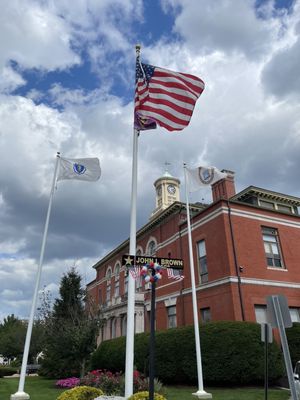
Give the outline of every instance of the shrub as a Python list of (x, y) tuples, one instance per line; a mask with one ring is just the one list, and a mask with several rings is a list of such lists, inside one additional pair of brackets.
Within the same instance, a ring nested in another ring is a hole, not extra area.
[(2, 378), (4, 376), (10, 376), (18, 372), (18, 368), (14, 367), (6, 366), (0, 366), (0, 378)]
[(80, 385), (80, 378), (74, 377), (70, 377), (72, 378), (61, 379), (57, 381), (56, 381), (55, 385), (58, 387), (65, 388), (72, 388)]
[(124, 380), (120, 373), (113, 373), (109, 371), (103, 370), (95, 370), (88, 373), (85, 377), (81, 379), (81, 384), (101, 389), (106, 395), (119, 395), (123, 392)]
[(68, 390), (62, 393), (57, 399), (58, 400), (93, 400), (98, 396), (104, 395), (103, 394), (103, 392), (99, 389), (93, 387), (83, 386), (79, 386)]
[(125, 348), (126, 344), (125, 337), (123, 336), (118, 338), (102, 342), (98, 348), (96, 352), (93, 353), (91, 360), (91, 369), (106, 369), (113, 372), (121, 371), (125, 371)]
[[(245, 385), (263, 382), (264, 378), (264, 345), (261, 341), (261, 329), (259, 324), (248, 322), (234, 322), (220, 321), (200, 325), (200, 334), (203, 374), (206, 383), (217, 385), (243, 384)], [(186, 383), (195, 384), (197, 380), (197, 371), (195, 345), (194, 326), (189, 326), (156, 332), (155, 365), (155, 375), (164, 383)], [(118, 337), (117, 341), (111, 340), (103, 342), (94, 353), (92, 358), (94, 369), (104, 365), (113, 365), (116, 370), (124, 370), (124, 360), (120, 353), (125, 354), (125, 340), (119, 342)], [(149, 342), (149, 334), (144, 333), (135, 335), (135, 364), (138, 370), (148, 373)], [(273, 366), (269, 373), (270, 382), (275, 381), (283, 375), (282, 355), (278, 345), (275, 341), (269, 345), (269, 364)], [(109, 359), (115, 360), (112, 364)]]
[(286, 329), (286, 333), (290, 351), (291, 359), (294, 366), (295, 366), (296, 362), (300, 360), (300, 348), (299, 344), (300, 332), (300, 323), (295, 323), (294, 322), (293, 327)]
[[(129, 400), (149, 400), (149, 393), (148, 391), (144, 391), (142, 392), (138, 392), (132, 395), (127, 399)], [(157, 393), (154, 393), (154, 400), (165, 400), (167, 399), (163, 396)]]

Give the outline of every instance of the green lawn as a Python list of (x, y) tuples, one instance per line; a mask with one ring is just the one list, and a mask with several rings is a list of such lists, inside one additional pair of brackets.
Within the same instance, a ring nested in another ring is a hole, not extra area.
[[(250, 388), (205, 388), (205, 391), (212, 394), (214, 400), (264, 400), (264, 388)], [(196, 400), (197, 398), (191, 394), (197, 391), (197, 388), (187, 387), (166, 387), (166, 396), (168, 400)], [(268, 394), (268, 400), (285, 400), (289, 399), (290, 395), (288, 391), (277, 389), (269, 389)]]
[[(31, 400), (56, 400), (57, 396), (64, 390), (58, 389), (54, 386), (55, 382), (54, 380), (49, 380), (38, 377), (26, 377), (25, 384), (25, 392), (29, 394)], [(0, 400), (10, 400), (10, 395), (15, 393), (18, 389), (19, 378), (2, 378), (0, 381)]]
[[(27, 377), (25, 383), (25, 392), (30, 395), (31, 400), (55, 400), (63, 390), (61, 389), (56, 389), (54, 385), (55, 381), (45, 379), (38, 377)], [(264, 388), (228, 388), (224, 389), (218, 388), (205, 388), (206, 391), (212, 394), (214, 400), (264, 400)], [(196, 388), (183, 386), (177, 387), (172, 387), (166, 386), (166, 396), (168, 400), (196, 400), (196, 397), (191, 394), (196, 391)], [(0, 400), (10, 400), (10, 395), (16, 392), (18, 387), (18, 378), (0, 379)], [(288, 391), (276, 389), (270, 389), (268, 393), (268, 400), (286, 400), (290, 397)]]

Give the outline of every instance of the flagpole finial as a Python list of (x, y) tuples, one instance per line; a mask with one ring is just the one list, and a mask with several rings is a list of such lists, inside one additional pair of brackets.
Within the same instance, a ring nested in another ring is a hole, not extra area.
[(141, 45), (140, 44), (136, 44), (135, 49), (136, 47), (136, 55), (139, 56), (140, 55)]

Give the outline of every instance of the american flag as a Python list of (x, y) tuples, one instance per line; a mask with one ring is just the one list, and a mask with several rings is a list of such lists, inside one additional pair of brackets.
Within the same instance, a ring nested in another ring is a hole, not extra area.
[(199, 78), (189, 74), (175, 72), (165, 69), (142, 63), (137, 58), (136, 69), (135, 111), (135, 127), (141, 130), (150, 129), (154, 129), (157, 123), (169, 131), (180, 130), (184, 129), (189, 123), (197, 100), (203, 91), (205, 86), (203, 81)]
[(176, 272), (179, 272), (175, 274), (174, 272), (174, 269), (170, 268), (167, 268), (167, 274), (168, 278), (171, 278), (177, 280), (181, 280), (185, 277), (184, 276), (180, 274), (180, 270), (176, 270)]
[(131, 274), (134, 279), (137, 279), (140, 275), (141, 268), (136, 266), (130, 266), (129, 269), (130, 274)]

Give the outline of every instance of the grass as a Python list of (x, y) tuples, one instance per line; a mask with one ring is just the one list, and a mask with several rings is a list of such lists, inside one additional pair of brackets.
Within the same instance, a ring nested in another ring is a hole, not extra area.
[[(51, 380), (45, 379), (38, 377), (26, 377), (25, 384), (25, 392), (30, 395), (30, 400), (56, 400), (60, 393), (64, 391), (63, 389), (57, 389), (55, 386), (55, 380)], [(16, 393), (18, 389), (19, 379), (17, 378), (2, 378), (0, 381), (0, 400), (10, 400), (10, 395)]]
[[(31, 400), (55, 400), (64, 389), (58, 389), (54, 386), (56, 381), (46, 379), (39, 377), (27, 377), (25, 383), (25, 392), (29, 394)], [(206, 392), (211, 393), (213, 397), (213, 400), (264, 400), (264, 388), (254, 388), (205, 388)], [(167, 400), (196, 400), (196, 397), (191, 394), (196, 391), (196, 388), (184, 386), (173, 387), (165, 386)], [(18, 378), (0, 379), (0, 400), (9, 400), (11, 394), (14, 394), (18, 388)], [(268, 400), (287, 400), (290, 396), (289, 391), (271, 388), (268, 392)]]
[[(205, 391), (212, 394), (212, 399), (215, 400), (264, 400), (265, 398), (264, 388), (248, 387), (246, 388), (205, 388)], [(197, 391), (197, 388), (187, 387), (170, 387), (166, 386), (166, 396), (168, 400), (195, 400), (198, 398), (191, 394)], [(277, 389), (273, 388), (268, 390), (268, 400), (288, 400), (290, 396), (290, 392), (285, 390)]]

